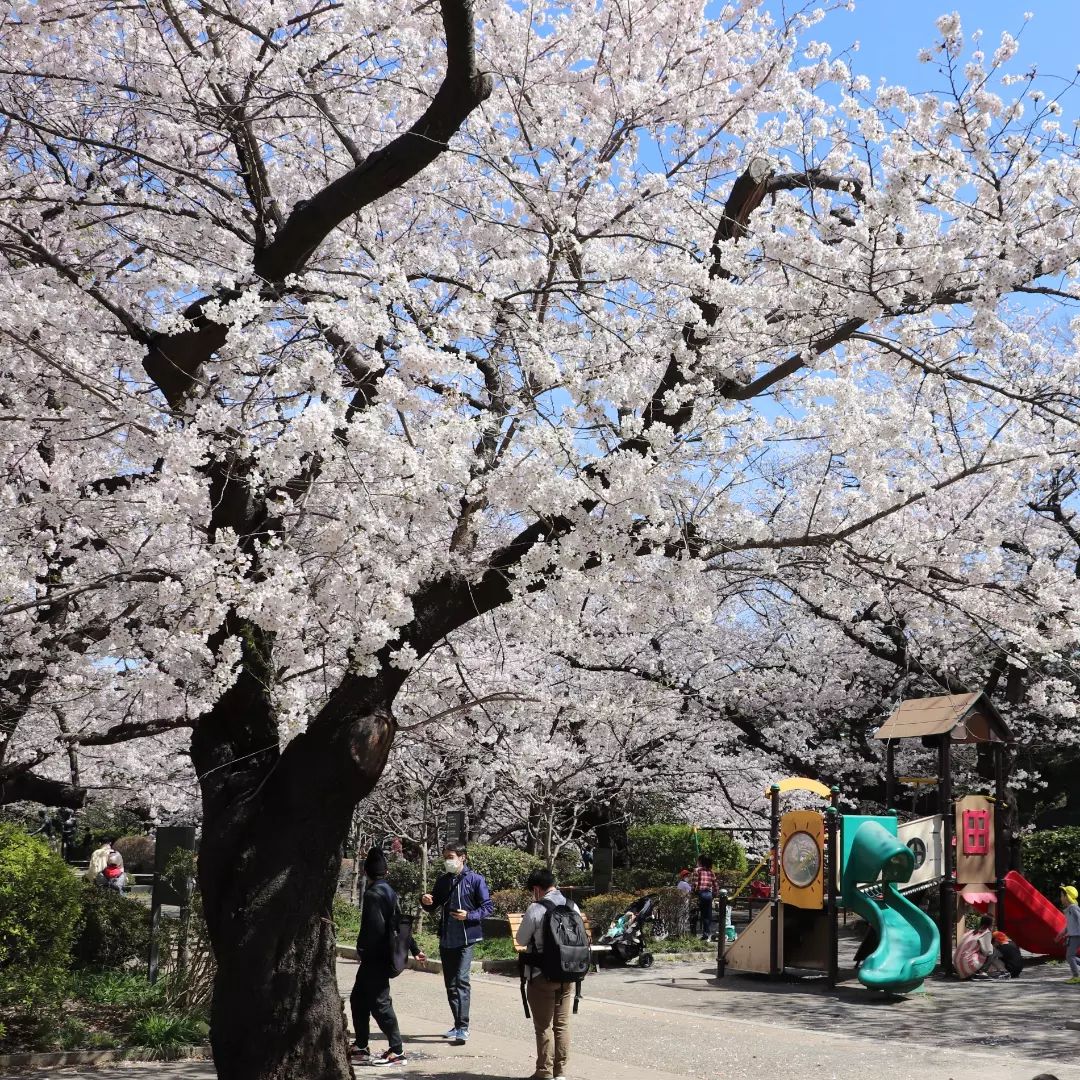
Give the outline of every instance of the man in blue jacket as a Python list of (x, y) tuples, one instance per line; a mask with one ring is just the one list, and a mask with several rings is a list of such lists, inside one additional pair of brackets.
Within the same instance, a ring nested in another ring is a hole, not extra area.
[(439, 937), (444, 980), (454, 1025), (443, 1037), (457, 1044), (463, 1044), (469, 1037), (471, 988), (470, 971), (474, 946), (483, 938), (481, 920), (493, 913), (493, 905), (484, 876), (466, 867), (467, 851), (464, 845), (447, 845), (443, 850), (446, 872), (436, 880), (432, 893), (424, 894), (420, 901), (424, 910), (438, 912), (440, 920)]

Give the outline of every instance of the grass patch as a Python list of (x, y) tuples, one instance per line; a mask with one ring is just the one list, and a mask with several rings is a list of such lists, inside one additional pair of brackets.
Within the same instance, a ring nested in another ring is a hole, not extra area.
[(153, 1011), (138, 1017), (129, 1030), (129, 1044), (150, 1050), (156, 1058), (163, 1060), (174, 1059), (188, 1047), (205, 1042), (209, 1031), (208, 1025), (199, 1017), (165, 1012)]
[(117, 971), (99, 973), (79, 973), (73, 981), (71, 996), (89, 1004), (109, 1006), (132, 1010), (150, 1008), (164, 1003), (164, 983), (160, 981), (152, 986), (144, 975)]
[[(473, 957), (476, 961), (495, 959), (512, 959), (517, 955), (514, 949), (512, 938), (494, 938), (483, 940), (475, 945)], [(439, 943), (436, 935), (426, 932), (416, 936), (417, 943), (426, 956), (433, 960), (439, 960)]]
[(699, 937), (692, 936), (672, 937), (656, 940), (648, 940), (647, 947), (649, 951), (659, 954), (665, 954), (691, 952), (698, 953), (704, 952), (712, 954), (716, 952), (717, 946), (715, 942), (703, 942)]

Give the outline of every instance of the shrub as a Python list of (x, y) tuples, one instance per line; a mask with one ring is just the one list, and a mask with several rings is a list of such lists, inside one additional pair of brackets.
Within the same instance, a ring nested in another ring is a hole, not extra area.
[(655, 912), (657, 919), (668, 936), (675, 938), (683, 937), (690, 934), (690, 894), (675, 888), (666, 888), (658, 891)]
[(504, 917), (512, 913), (523, 913), (532, 902), (532, 894), (521, 889), (503, 889), (494, 891), (491, 894), (494, 905), (494, 915)]
[(402, 910), (408, 912), (417, 907), (419, 894), (423, 892), (419, 865), (404, 859), (391, 859), (388, 864), (387, 880), (393, 889), (398, 893), (401, 904)]
[(594, 942), (598, 939), (618, 917), (622, 915), (638, 897), (629, 893), (605, 893), (586, 899), (582, 905), (584, 912), (588, 916)]
[[(696, 860), (693, 829), (687, 825), (660, 825), (632, 826), (627, 832), (632, 879), (636, 887), (671, 884), (680, 868), (693, 866)], [(745, 851), (726, 834), (716, 831), (698, 830), (698, 843), (701, 854), (709, 855), (714, 860), (714, 869), (718, 872), (746, 873), (747, 865)]]
[(146, 830), (146, 822), (132, 811), (124, 807), (113, 806), (102, 803), (92, 803), (78, 813), (77, 821), (76, 844), (80, 847), (96, 848), (106, 841), (114, 841), (118, 838), (139, 835)]
[(360, 909), (343, 898), (335, 895), (333, 902), (333, 918), (338, 939), (342, 943), (353, 944), (359, 932), (361, 914)]
[(0, 825), (0, 1005), (28, 1011), (47, 1011), (60, 1003), (68, 980), (72, 944), (79, 916), (80, 885), (65, 863), (42, 842), (12, 825)]
[(151, 985), (144, 974), (108, 971), (99, 973), (81, 972), (74, 977), (72, 988), (72, 997), (93, 1004), (119, 1007), (130, 1011), (161, 1004), (164, 1000), (164, 984), (160, 981)]
[(167, 1060), (173, 1058), (188, 1047), (205, 1043), (208, 1033), (208, 1027), (202, 1019), (196, 1016), (167, 1012), (153, 1011), (137, 1018), (131, 1028), (130, 1034), (131, 1044), (149, 1049), (157, 1059)]
[(90, 970), (119, 969), (132, 960), (145, 960), (148, 955), (150, 942), (149, 910), (142, 904), (113, 890), (100, 887), (87, 880), (81, 889), (81, 910), (77, 934), (73, 950), (75, 965), (79, 968)]
[(482, 845), (468, 847), (468, 861), (470, 866), (486, 878), (490, 890), (522, 889), (528, 876), (533, 870), (543, 868), (545, 864), (537, 857), (509, 847)]
[(150, 873), (154, 872), (155, 856), (155, 843), (150, 837), (141, 835), (129, 835), (117, 839), (114, 846), (124, 859), (125, 870), (129, 873)]
[(1075, 885), (1080, 878), (1080, 827), (1073, 826), (1039, 831), (1024, 836), (1022, 846), (1024, 873), (1031, 883), (1053, 902), (1057, 902), (1060, 886), (1064, 884)]

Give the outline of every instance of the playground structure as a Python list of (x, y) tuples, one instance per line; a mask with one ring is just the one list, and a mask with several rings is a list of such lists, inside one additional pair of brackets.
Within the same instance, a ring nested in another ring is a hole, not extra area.
[[(832, 986), (839, 980), (838, 946), (840, 909), (862, 916), (877, 944), (859, 967), (859, 980), (869, 988), (898, 994), (915, 990), (938, 964), (951, 974), (953, 949), (963, 931), (965, 904), (980, 912), (993, 911), (999, 926), (1027, 951), (1063, 957), (1063, 946), (1055, 939), (1065, 924), (1063, 915), (1016, 871), (1008, 871), (1008, 839), (1005, 796), (1005, 752), (1012, 735), (985, 694), (975, 693), (904, 701), (875, 733), (886, 745), (886, 814), (879, 816), (840, 814), (838, 790), (809, 778), (789, 778), (768, 788), (771, 808), (769, 900), (735, 941), (718, 943), (717, 977), (728, 971), (778, 976), (788, 971), (824, 972)], [(953, 744), (981, 744), (993, 755), (995, 797), (972, 793), (953, 800)], [(937, 750), (936, 777), (895, 777), (895, 752), (898, 741), (918, 737), (925, 747)], [(899, 824), (894, 806), (897, 783), (937, 788), (937, 813)], [(825, 809), (781, 811), (781, 796), (792, 791), (808, 792), (829, 802)], [(936, 887), (938, 894), (937, 923), (909, 897)], [(721, 926), (727, 918), (727, 897), (721, 894)]]

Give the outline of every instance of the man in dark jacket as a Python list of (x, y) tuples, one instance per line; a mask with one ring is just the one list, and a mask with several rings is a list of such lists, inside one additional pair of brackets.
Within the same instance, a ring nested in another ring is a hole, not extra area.
[(443, 1036), (456, 1044), (463, 1044), (469, 1036), (471, 987), (470, 972), (474, 945), (483, 938), (481, 920), (493, 913), (493, 905), (484, 876), (466, 867), (467, 851), (464, 845), (448, 845), (443, 850), (446, 872), (437, 879), (432, 892), (423, 896), (420, 902), (425, 910), (438, 912), (440, 918), (439, 941), (445, 986), (455, 1025)]
[[(365, 861), (365, 873), (369, 883), (364, 894), (361, 922), (356, 948), (359, 967), (350, 1000), (356, 1042), (350, 1049), (350, 1062), (355, 1065), (385, 1066), (406, 1064), (407, 1060), (390, 992), (392, 935), (399, 922), (398, 897), (386, 880), (387, 864), (384, 854), (379, 848), (372, 848)], [(379, 1056), (373, 1057), (369, 1050), (370, 1021), (372, 1016), (389, 1041), (389, 1049)], [(410, 952), (424, 959), (414, 942), (410, 941)], [(408, 932), (406, 923), (401, 925), (402, 932)]]

